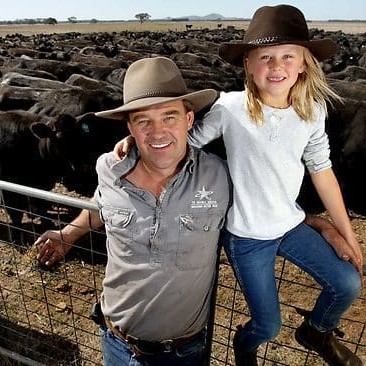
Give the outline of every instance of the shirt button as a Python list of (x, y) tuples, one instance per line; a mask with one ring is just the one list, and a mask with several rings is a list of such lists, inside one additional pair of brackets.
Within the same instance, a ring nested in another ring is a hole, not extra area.
[(209, 226), (208, 225), (204, 225), (203, 230), (205, 231), (209, 231)]

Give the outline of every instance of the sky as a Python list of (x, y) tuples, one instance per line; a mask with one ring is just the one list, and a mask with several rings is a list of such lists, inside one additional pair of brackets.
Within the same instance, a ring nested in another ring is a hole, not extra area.
[(266, 5), (276, 5), (282, 3), (290, 4), (296, 6), (304, 13), (307, 20), (327, 20), (331, 19), (354, 20), (366, 20), (366, 13), (365, 0), (313, 0), (291, 1), (229, 0), (32, 0), (28, 1), (20, 0), (0, 0), (1, 9), (0, 14), (0, 21), (8, 20), (46, 18), (52, 17), (59, 21), (63, 21), (75, 16), (77, 20), (89, 20), (94, 18), (99, 21), (106, 20), (136, 20), (135, 15), (139, 13), (148, 13), (152, 20), (170, 17), (182, 17), (192, 15), (204, 16), (215, 12), (226, 17), (251, 18), (257, 8)]

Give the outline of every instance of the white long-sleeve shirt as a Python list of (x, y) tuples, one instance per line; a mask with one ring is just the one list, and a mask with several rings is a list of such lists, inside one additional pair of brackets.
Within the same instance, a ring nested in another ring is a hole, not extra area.
[(225, 146), (228, 165), (233, 183), (233, 204), (228, 213), (226, 227), (232, 233), (239, 236), (260, 239), (273, 239), (281, 236), (304, 220), (305, 214), (301, 207), (296, 202), (304, 175), (304, 163), (311, 174), (331, 167), (329, 144), (328, 137), (325, 131), (325, 110), (316, 103), (315, 120), (311, 122), (305, 122), (299, 117), (292, 107), (285, 109), (276, 109), (264, 105), (264, 124), (260, 127), (250, 119), (246, 107), (246, 91), (238, 92), (221, 93), (220, 97), (203, 119), (195, 122), (190, 132), (189, 142), (194, 146), (201, 147), (222, 135)]

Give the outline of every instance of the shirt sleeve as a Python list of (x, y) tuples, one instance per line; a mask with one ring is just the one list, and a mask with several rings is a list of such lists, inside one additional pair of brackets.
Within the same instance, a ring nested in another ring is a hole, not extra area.
[(196, 120), (193, 125), (189, 132), (188, 137), (188, 141), (190, 145), (200, 148), (221, 136), (223, 127), (224, 119), (224, 108), (222, 104), (222, 95), (217, 101), (216, 101), (208, 112), (204, 116), (201, 120)]
[(105, 177), (109, 174), (110, 174), (110, 170), (108, 168), (107, 161), (107, 157), (111, 154), (104, 153), (97, 159), (96, 166), (96, 170), (98, 177), (98, 184), (94, 192), (93, 199), (97, 205), (99, 209), (99, 214), (100, 218), (103, 223), (105, 222), (101, 211), (103, 205), (102, 192), (102, 187), (106, 185)]
[(315, 122), (309, 122), (314, 124), (314, 127), (308, 143), (304, 151), (303, 158), (305, 164), (307, 168), (310, 173), (316, 173), (323, 170), (330, 168), (332, 165), (330, 158), (330, 152), (329, 139), (327, 134), (325, 131), (325, 121), (326, 113), (325, 109), (319, 106), (316, 112), (317, 117)]

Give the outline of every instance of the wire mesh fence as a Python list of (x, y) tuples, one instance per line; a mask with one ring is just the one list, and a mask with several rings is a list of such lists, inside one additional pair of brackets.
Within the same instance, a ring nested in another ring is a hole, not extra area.
[[(100, 297), (106, 261), (105, 233), (92, 230), (74, 245), (73, 249), (62, 262), (50, 269), (40, 265), (37, 260), (37, 250), (33, 243), (42, 232), (49, 229), (59, 229), (70, 222), (82, 208), (96, 209), (96, 206), (87, 201), (57, 193), (40, 191), (0, 181), (0, 190), (10, 190), (27, 197), (27, 207), (21, 209), (23, 216), (21, 227), (14, 227), (7, 212), (17, 209), (9, 202), (1, 201), (0, 211), (0, 365), (102, 365), (98, 328), (89, 317), (91, 305)], [(281, 304), (283, 326), (278, 338), (258, 348), (258, 365), (316, 366), (325, 364), (317, 355), (302, 348), (294, 339), (294, 330), (301, 324), (304, 311), (311, 309), (320, 288), (311, 278), (285, 260), (278, 258), (276, 265), (276, 278)], [(218, 270), (218, 279), (212, 323), (212, 335), (210, 365), (224, 366), (235, 365), (232, 346), (232, 339), (237, 326), (249, 319), (249, 312), (225, 255), (221, 253)], [(342, 320), (340, 327), (344, 332), (343, 342), (363, 359), (366, 359), (366, 294), (364, 290)], [(39, 199), (44, 203), (39, 205)]]

